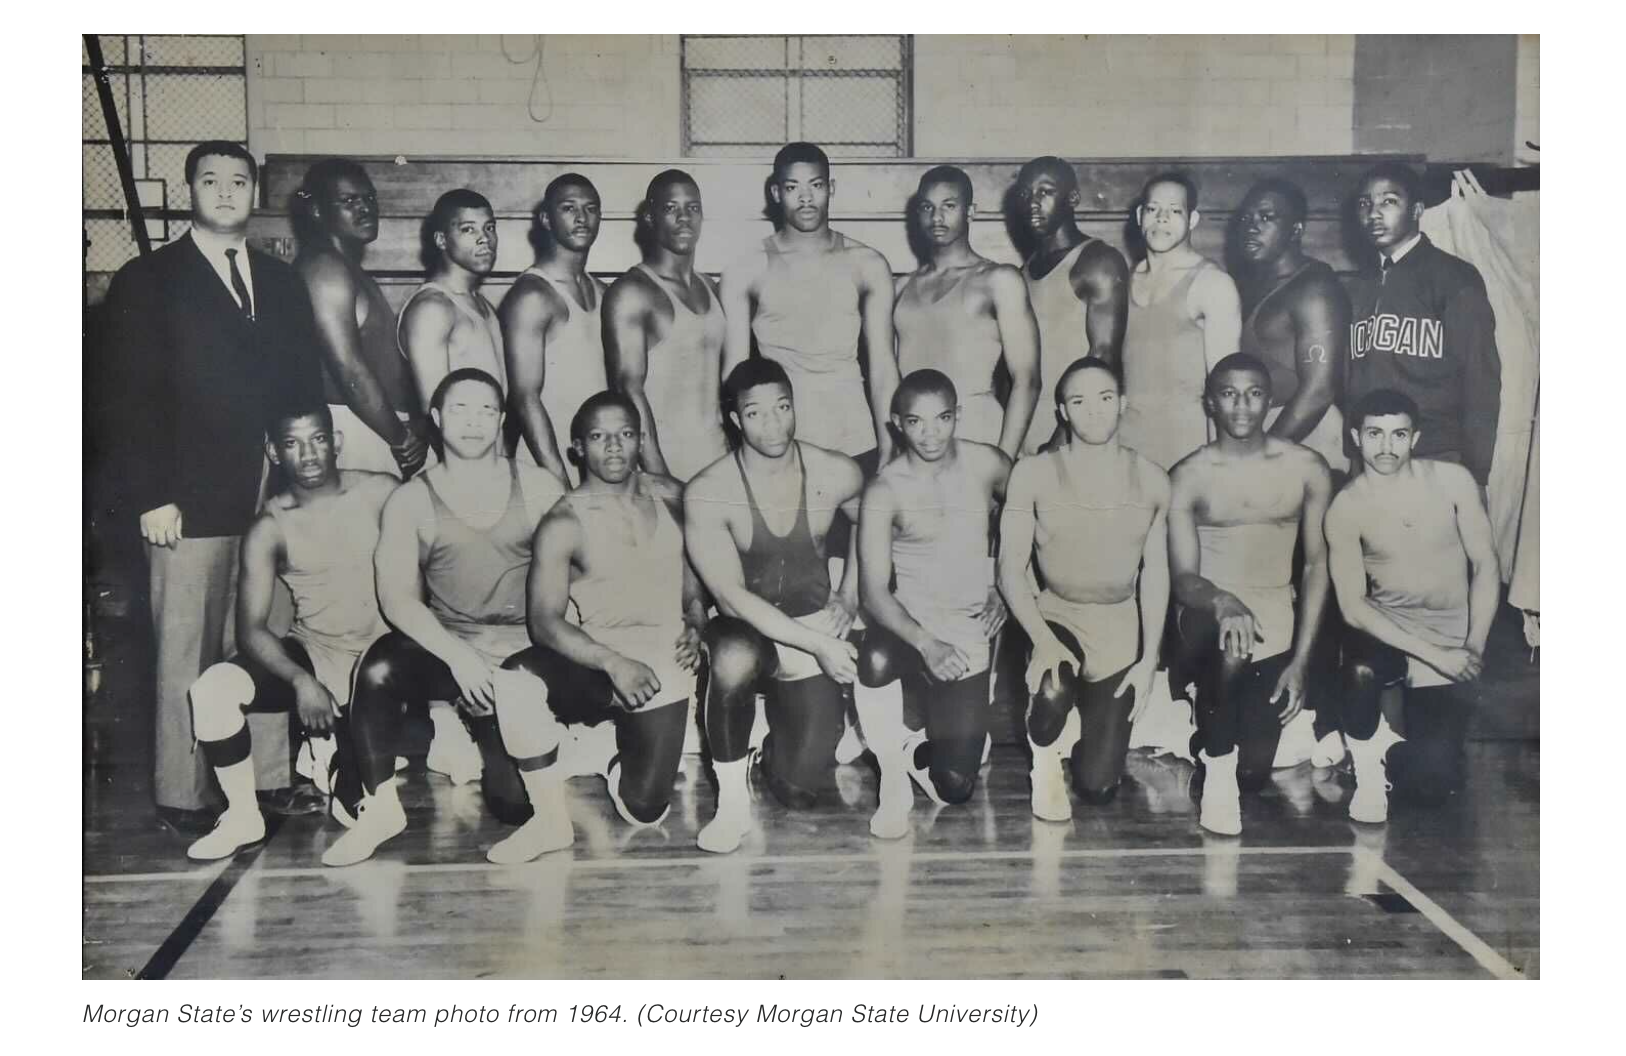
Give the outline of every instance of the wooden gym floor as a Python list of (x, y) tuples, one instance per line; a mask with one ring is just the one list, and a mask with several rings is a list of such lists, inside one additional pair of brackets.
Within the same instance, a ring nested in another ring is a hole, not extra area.
[[(1188, 764), (1132, 752), (1121, 796), (1105, 809), (1077, 805), (1070, 826), (1037, 822), (1028, 811), (1025, 749), (999, 745), (971, 803), (935, 812), (917, 795), (911, 835), (892, 843), (868, 837), (876, 777), (866, 761), (839, 769), (842, 800), (807, 813), (789, 813), (755, 785), (758, 831), (739, 854), (714, 857), (697, 850), (693, 835), (712, 810), (715, 792), (696, 759), (686, 758), (670, 817), (662, 828), (632, 832), (616, 818), (599, 778), (569, 782), (576, 846), (520, 867), (489, 866), (482, 854), (505, 830), (483, 813), (478, 790), (414, 768), (402, 781), (410, 828), (367, 863), (341, 871), (321, 867), (318, 855), (339, 829), (318, 816), (286, 819), (261, 849), (204, 867), (184, 859), (185, 841), (158, 824), (151, 809), (139, 701), (145, 667), (114, 641), (101, 685), (86, 707), (83, 976), (87, 978), (653, 977), (1534, 978), (1539, 975), (1539, 742), (1526, 738), (1470, 742), (1467, 790), (1435, 813), (1395, 808), (1387, 827), (1354, 826), (1345, 815), (1350, 776), (1305, 765), (1280, 771), (1264, 794), (1245, 799), (1241, 839), (1205, 837), (1196, 824)], [(1523, 655), (1511, 655), (1488, 676), (1485, 727), (1502, 735), (1537, 711), (1538, 673)]]

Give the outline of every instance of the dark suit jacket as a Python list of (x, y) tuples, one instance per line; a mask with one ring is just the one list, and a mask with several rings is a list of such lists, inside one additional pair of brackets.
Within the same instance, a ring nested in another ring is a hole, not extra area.
[(94, 446), (103, 454), (123, 524), (147, 511), (172, 503), (182, 510), (184, 537), (230, 536), (245, 533), (256, 513), (266, 419), (276, 410), (306, 398), (321, 402), (321, 369), (315, 327), (306, 287), (289, 265), (250, 249), (255, 321), (250, 320), (189, 235), (127, 264), (114, 278), (106, 299), (99, 422), (106, 430)]

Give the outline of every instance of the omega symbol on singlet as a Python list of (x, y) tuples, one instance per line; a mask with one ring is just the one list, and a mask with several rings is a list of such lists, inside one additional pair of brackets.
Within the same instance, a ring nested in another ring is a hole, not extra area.
[(1413, 357), (1443, 359), (1443, 321), (1413, 317), (1402, 317), (1389, 313), (1375, 315), (1351, 325), (1351, 358), (1363, 358), (1368, 351), (1386, 352)]

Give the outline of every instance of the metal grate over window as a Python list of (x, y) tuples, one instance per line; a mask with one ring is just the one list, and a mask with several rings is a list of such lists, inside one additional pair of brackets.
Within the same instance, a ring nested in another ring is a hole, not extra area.
[(818, 143), (831, 157), (904, 157), (912, 154), (912, 38), (908, 36), (685, 36), (681, 37), (683, 152), (692, 157), (762, 156), (773, 152), (788, 141), (804, 140)]
[[(247, 143), (246, 75), (243, 36), (209, 36), (101, 35), (99, 39), (115, 99), (115, 109), (129, 150), (138, 193), (152, 242), (163, 242), (182, 233), (191, 204), (184, 176), (184, 156), (198, 141), (216, 139)], [(105, 122), (89, 59), (82, 42), (82, 209), (87, 248), (85, 266), (89, 272), (113, 272), (138, 253), (130, 231), (112, 140)]]

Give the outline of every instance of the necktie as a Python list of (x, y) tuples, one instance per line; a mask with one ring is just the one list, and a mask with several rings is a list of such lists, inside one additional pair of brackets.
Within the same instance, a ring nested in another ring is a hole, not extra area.
[(231, 286), (240, 303), (243, 316), (252, 322), (254, 316), (252, 302), (249, 291), (237, 264), (237, 250), (233, 248), (225, 251), (229, 266)]
[(1386, 255), (1380, 253), (1380, 284), (1385, 283), (1388, 271), (1393, 267), (1393, 261)]

